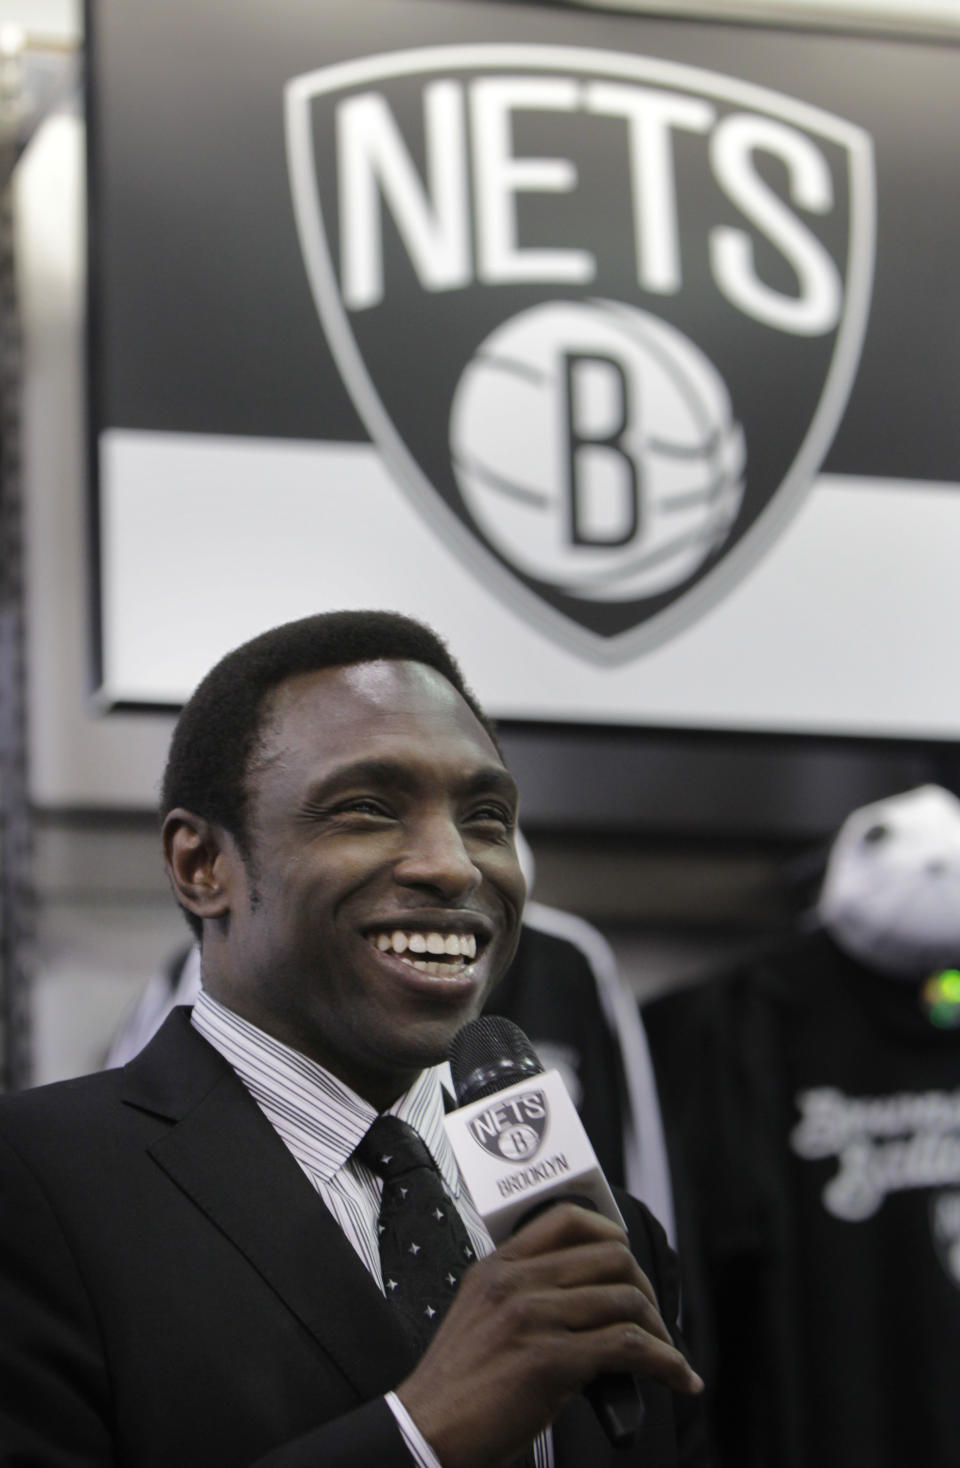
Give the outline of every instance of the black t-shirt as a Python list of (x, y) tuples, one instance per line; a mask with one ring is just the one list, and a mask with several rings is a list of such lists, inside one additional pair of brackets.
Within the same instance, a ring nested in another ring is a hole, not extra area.
[(687, 1330), (711, 1387), (718, 1442), (728, 1468), (959, 1468), (960, 1445), (960, 1030), (937, 1029), (920, 1004), (919, 986), (887, 978), (853, 962), (823, 933), (804, 937), (727, 975), (656, 1001), (643, 1010), (660, 1092), (676, 1193), (681, 1261), (685, 1275)]

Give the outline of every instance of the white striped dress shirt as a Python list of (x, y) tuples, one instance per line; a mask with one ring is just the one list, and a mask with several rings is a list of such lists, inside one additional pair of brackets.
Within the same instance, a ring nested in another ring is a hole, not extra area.
[[(378, 1115), (374, 1108), (320, 1065), (236, 1015), (201, 990), (192, 1012), (192, 1024), (225, 1058), (295, 1158), (383, 1293), (377, 1230), (382, 1180), (351, 1154)], [(415, 1128), (425, 1143), (462, 1218), (478, 1258), (491, 1252), (493, 1243), (463, 1183), (443, 1125), (444, 1107), (438, 1067), (423, 1071), (414, 1084), (388, 1111)], [(394, 1394), (386, 1396), (416, 1468), (441, 1468), (437, 1458)], [(535, 1468), (553, 1468), (552, 1438), (548, 1431), (535, 1442)]]

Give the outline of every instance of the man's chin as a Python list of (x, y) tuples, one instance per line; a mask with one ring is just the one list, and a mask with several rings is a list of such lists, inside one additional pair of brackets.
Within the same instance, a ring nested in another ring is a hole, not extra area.
[(404, 1046), (402, 1055), (396, 1056), (401, 1066), (408, 1071), (419, 1071), (435, 1067), (447, 1061), (454, 1038), (464, 1026), (474, 1018), (479, 1010), (471, 1006), (469, 1012), (462, 1015), (454, 1022), (449, 1022), (426, 1033)]

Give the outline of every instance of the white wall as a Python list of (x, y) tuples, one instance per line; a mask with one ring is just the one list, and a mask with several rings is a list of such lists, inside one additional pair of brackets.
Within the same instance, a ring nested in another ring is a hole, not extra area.
[[(23, 439), (30, 792), (36, 811), (34, 875), (38, 901), (32, 1017), (33, 1079), (39, 1083), (96, 1068), (120, 1016), (170, 952), (187, 940), (187, 930), (167, 891), (151, 812), (172, 724), (171, 718), (98, 714), (89, 697), (87, 520), (83, 420), (83, 130), (77, 115), (65, 111), (41, 124), (15, 173), (16, 249), (23, 332)], [(68, 6), (37, 6), (28, 19), (38, 35), (64, 25)]]
[(86, 502), (82, 339), (84, 242), (83, 124), (75, 114), (60, 113), (45, 120), (20, 161), (15, 177), (16, 243), (24, 341), (23, 435), (29, 685), (31, 795), (42, 807), (152, 808), (173, 720), (159, 716), (99, 715), (90, 700), (88, 512)]

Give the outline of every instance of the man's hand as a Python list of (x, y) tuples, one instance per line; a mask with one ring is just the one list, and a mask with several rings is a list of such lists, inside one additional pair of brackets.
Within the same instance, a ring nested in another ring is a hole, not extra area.
[(466, 1273), (451, 1309), (417, 1368), (397, 1389), (397, 1395), (445, 1468), (498, 1468), (518, 1455), (573, 1397), (602, 1372), (627, 1373), (654, 1378), (677, 1392), (694, 1394), (703, 1384), (671, 1342), (649, 1281), (632, 1256), (623, 1230), (602, 1216), (566, 1202), (544, 1212)]

